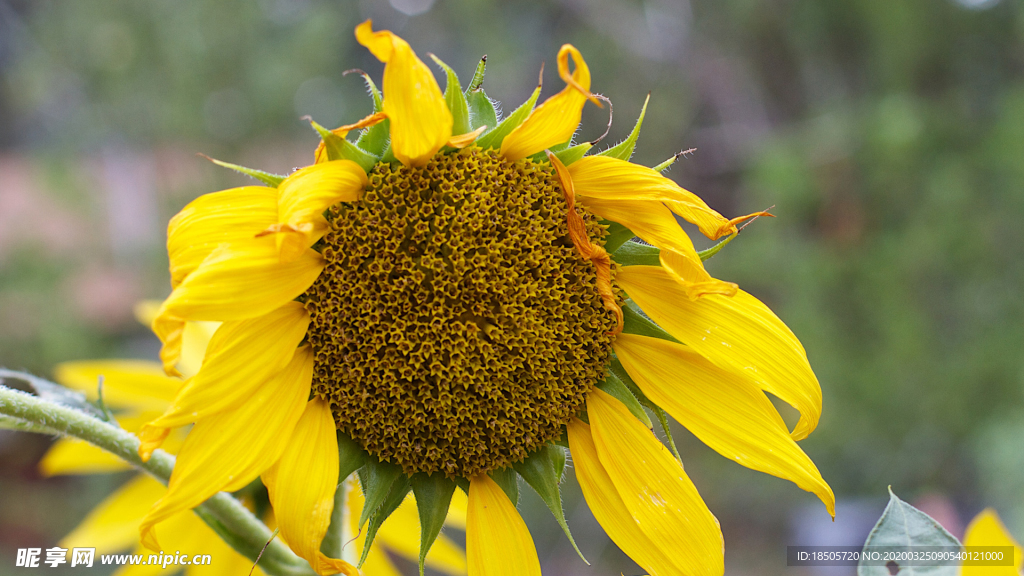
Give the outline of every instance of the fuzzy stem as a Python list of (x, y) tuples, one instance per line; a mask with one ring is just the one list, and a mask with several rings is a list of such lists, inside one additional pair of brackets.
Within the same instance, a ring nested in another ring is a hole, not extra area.
[[(134, 435), (75, 409), (44, 400), (24, 392), (0, 385), (0, 427), (43, 433), (64, 435), (79, 438), (113, 454), (167, 484), (174, 466), (175, 458), (161, 450), (155, 451), (149, 461), (143, 463), (137, 453), (140, 442)], [(213, 496), (194, 511), (230, 545), (241, 554), (254, 560), (271, 536), (271, 531), (232, 496), (222, 492)], [(273, 540), (257, 564), (271, 576), (309, 576), (314, 574), (307, 563), (293, 553), (281, 541)]]

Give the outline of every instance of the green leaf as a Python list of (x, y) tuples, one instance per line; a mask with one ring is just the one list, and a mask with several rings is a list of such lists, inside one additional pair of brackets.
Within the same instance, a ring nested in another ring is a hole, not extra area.
[(566, 166), (567, 166), (582, 158), (594, 145), (589, 142), (586, 142), (579, 144), (558, 152), (554, 152), (556, 157)]
[(624, 404), (634, 416), (646, 425), (649, 429), (653, 429), (653, 424), (646, 412), (644, 410), (637, 398), (614, 373), (608, 372), (605, 379), (597, 384), (598, 388), (614, 397)]
[(490, 477), (499, 485), (509, 498), (515, 507), (518, 505), (519, 497), (519, 492), (517, 480), (517, 474), (513, 468), (504, 468), (506, 469), (496, 470), (491, 472)]
[(329, 160), (335, 160), (346, 159), (354, 162), (364, 169), (365, 173), (371, 171), (378, 161), (377, 157), (357, 147), (350, 142), (327, 129), (310, 119), (311, 125), (319, 134), (325, 145), (325, 150)]
[(370, 516), (362, 553), (357, 568), (361, 568), (365, 561), (371, 548), (377, 532), (383, 523), (398, 507), (404, 500), (410, 489), (410, 480), (403, 473), (392, 485), (381, 505)]
[[(961, 543), (931, 517), (898, 498), (889, 487), (890, 500), (879, 520), (870, 533), (865, 543), (865, 551), (870, 547), (942, 546), (957, 549)], [(902, 565), (897, 563), (892, 569), (898, 568), (899, 576), (959, 576), (960, 566), (924, 566)], [(869, 565), (863, 561), (858, 565), (857, 576), (889, 576), (895, 572), (887, 565)]]
[(605, 243), (604, 247), (607, 252), (614, 253), (626, 242), (634, 237), (634, 233), (620, 223), (609, 221), (601, 221), (601, 224), (607, 226), (608, 235), (605, 238)]
[(219, 166), (230, 169), (258, 180), (271, 187), (276, 187), (287, 178), (286, 176), (274, 174), (254, 169), (247, 168), (242, 166), (221, 161), (202, 154), (199, 155)]
[(559, 487), (564, 471), (566, 459), (565, 450), (560, 446), (547, 444), (526, 458), (525, 462), (513, 464), (515, 469), (543, 500), (570, 541), (580, 558), (589, 565), (589, 563), (580, 551), (573, 538), (566, 521), (560, 495)]
[(597, 154), (600, 156), (607, 156), (628, 161), (633, 154), (646, 111), (647, 106), (650, 98), (650, 93), (648, 93), (637, 121), (633, 129), (627, 139), (620, 143), (612, 147)]
[(502, 121), (492, 130), (486, 133), (477, 140), (477, 144), (482, 148), (499, 148), (504, 138), (523, 122), (531, 113), (540, 94), (541, 88), (539, 84), (528, 100)]
[(458, 77), (452, 68), (450, 67), (433, 54), (428, 55), (447, 73), (447, 83), (444, 95), (447, 105), (453, 116), (453, 122), (452, 135), (455, 136), (470, 132), (469, 111), (467, 101), (460, 84)]
[(677, 339), (644, 315), (642, 311), (632, 300), (626, 302), (622, 309), (624, 317), (624, 325), (623, 332), (667, 340), (676, 343), (680, 343)]
[(383, 503), (394, 485), (399, 479), (405, 477), (401, 467), (387, 462), (376, 461), (371, 457), (368, 463), (359, 470), (359, 477), (365, 497), (365, 501), (358, 524), (361, 528), (374, 510)]
[(653, 410), (657, 417), (668, 442), (671, 451), (678, 461), (682, 464), (682, 459), (674, 440), (669, 423), (667, 413), (659, 406), (653, 405), (652, 411)]
[(423, 576), (426, 555), (443, 527), (456, 485), (454, 481), (447, 478), (442, 473), (438, 472), (430, 475), (418, 474), (413, 476), (411, 482), (418, 509), (421, 529), (421, 538), (419, 558), (419, 574)]
[(661, 265), (659, 257), (660, 251), (658, 248), (637, 242), (633, 241), (625, 241), (613, 254), (615, 262), (624, 266), (640, 265), (657, 266)]
[(340, 483), (347, 479), (349, 475), (365, 465), (370, 459), (369, 454), (364, 451), (360, 445), (343, 432), (339, 431), (337, 437), (339, 452), (339, 473), (338, 482)]
[[(372, 154), (379, 157), (383, 154), (385, 146), (387, 145), (389, 136), (389, 120), (386, 119), (378, 123), (363, 130), (356, 142), (355, 146)], [(382, 97), (380, 92), (368, 74), (361, 71), (357, 71), (363, 78), (365, 82), (373, 100), (373, 112), (377, 113), (382, 111)]]

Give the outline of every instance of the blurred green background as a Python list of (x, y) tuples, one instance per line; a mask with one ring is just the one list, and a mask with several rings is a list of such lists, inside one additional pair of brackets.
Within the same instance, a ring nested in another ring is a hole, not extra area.
[[(131, 315), (135, 300), (169, 293), (163, 242), (166, 221), (199, 194), (246, 182), (194, 156), (196, 152), (280, 173), (310, 162), (317, 138), (300, 116), (331, 126), (359, 119), (371, 110), (361, 79), (342, 71), (361, 67), (379, 79), (382, 65), (355, 43), (351, 30), (366, 17), (406, 38), (420, 54), (435, 53), (467, 79), (480, 55), (489, 55), (485, 89), (511, 110), (526, 98), (546, 61), (544, 98), (561, 88), (553, 67), (558, 46), (569, 41), (583, 51), (596, 89), (616, 103), (609, 143), (627, 135), (648, 91), (653, 95), (634, 161), (652, 166), (682, 149), (697, 148), (668, 174), (729, 217), (773, 206), (777, 219), (761, 219), (707, 265), (714, 275), (734, 281), (769, 304), (801, 338), (822, 385), (825, 410), (818, 430), (802, 443), (840, 498), (839, 517), (834, 525), (818, 501), (793, 486), (730, 463), (678, 429), (687, 470), (724, 526), (728, 574), (820, 573), (784, 567), (786, 544), (860, 544), (884, 504), (887, 484), (956, 533), (984, 505), (995, 505), (1019, 538), (1024, 538), (1024, 4), (1014, 0), (632, 0), (404, 0), (351, 2), (310, 0), (0, 0), (0, 365), (48, 375), (60, 360), (107, 357), (155, 357), (156, 341)], [(0, 432), (0, 574), (12, 573), (16, 547), (50, 546), (125, 476), (41, 479), (34, 466), (49, 440)], [(565, 487), (570, 522), (593, 566), (582, 565), (536, 498), (521, 505), (548, 574), (639, 574), (599, 531), (571, 480)], [(588, 106), (579, 138), (592, 139), (603, 131), (608, 112)]]

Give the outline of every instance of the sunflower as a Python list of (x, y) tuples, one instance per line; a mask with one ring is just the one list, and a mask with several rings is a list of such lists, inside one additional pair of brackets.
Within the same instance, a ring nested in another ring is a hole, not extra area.
[[(566, 43), (557, 54), (558, 73), (566, 87), (536, 107), (540, 85), (525, 103), (500, 121), (483, 88), (484, 59), (464, 92), (454, 71), (434, 56), (448, 78), (445, 92), (405, 40), (365, 22), (356, 28), (356, 39), (384, 64), (382, 95), (364, 73), (374, 101), (374, 114), (331, 132), (313, 123), (322, 138), (313, 163), (285, 177), (226, 164), (265, 183), (198, 197), (171, 220), (168, 231), (172, 291), (153, 323), (166, 371), (175, 371), (188, 321), (221, 321), (201, 368), (182, 388), (168, 411), (141, 429), (143, 459), (177, 426), (193, 423), (164, 496), (141, 523), (142, 543), (157, 548), (156, 525), (222, 490), (235, 490), (262, 474), (284, 539), (320, 573), (355, 573), (351, 564), (320, 554), (337, 478), (358, 469), (368, 511), (358, 519), (371, 543), (379, 523), (412, 490), (421, 518), (421, 554), (431, 546), (456, 486), (468, 494), (466, 549), (469, 575), (541, 573), (533, 541), (517, 510), (519, 476), (539, 494), (568, 533), (558, 492), (568, 452), (588, 506), (613, 541), (651, 575), (723, 573), (723, 538), (719, 525), (674, 455), (656, 438), (646, 407), (666, 424), (666, 412), (716, 451), (748, 467), (787, 479), (818, 496), (832, 514), (835, 496), (797, 442), (817, 427), (822, 394), (799, 340), (765, 305), (733, 284), (712, 278), (675, 216), (693, 223), (710, 239), (731, 238), (750, 215), (729, 220), (656, 170), (629, 162), (641, 122), (620, 145), (589, 155), (593, 143), (571, 144), (587, 101), (602, 107), (604, 99), (591, 92), (591, 74), (578, 49)], [(765, 391), (798, 409), (800, 420), (790, 432)]]
[[(142, 425), (166, 411), (183, 382), (181, 378), (165, 375), (160, 363), (140, 360), (90, 360), (61, 363), (55, 370), (55, 379), (63, 385), (85, 392), (93, 401), (98, 399), (97, 384), (102, 378), (104, 405), (116, 412), (118, 425), (131, 432), (137, 432)], [(83, 521), (58, 543), (65, 548), (96, 547), (96, 554), (108, 554), (135, 548), (134, 554), (147, 553), (140, 545), (138, 529), (147, 512), (166, 492), (166, 488), (147, 474), (138, 474), (97, 505)], [(184, 569), (186, 575), (207, 574), (249, 574), (254, 562), (235, 551), (193, 513), (184, 510), (167, 521), (162, 532), (164, 551), (180, 551), (189, 555), (209, 554), (213, 562), (207, 565), (190, 565)], [(128, 463), (90, 444), (75, 439), (60, 438), (47, 452), (38, 465), (44, 476), (110, 473), (131, 470)], [(376, 575), (399, 574), (385, 551), (416, 560), (419, 530), (414, 501), (410, 498), (401, 504), (395, 514), (382, 526), (379, 539), (368, 553), (367, 572)], [(186, 328), (185, 345), (179, 364), (182, 373), (191, 377), (199, 367), (209, 340), (218, 325), (209, 323), (190, 323)], [(444, 539), (426, 559), (426, 565), (455, 576), (465, 573), (465, 556), (454, 543)], [(454, 501), (446, 525), (465, 528), (466, 500), (460, 497)], [(126, 565), (114, 573), (120, 576), (133, 576), (164, 571), (157, 567), (143, 565)], [(172, 432), (162, 448), (174, 454), (188, 433), (185, 427)], [(361, 513), (362, 501), (356, 490), (349, 500), (349, 514), (355, 521)], [(159, 304), (144, 303), (137, 307), (138, 316), (150, 322)], [(263, 500), (258, 488), (243, 498), (249, 501)], [(273, 510), (266, 509), (262, 515), (273, 523)], [(257, 567), (254, 574), (264, 573)]]

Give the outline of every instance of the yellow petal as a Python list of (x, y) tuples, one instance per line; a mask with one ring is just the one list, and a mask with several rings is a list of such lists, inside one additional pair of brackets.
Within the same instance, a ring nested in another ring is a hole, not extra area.
[(688, 347), (665, 340), (623, 333), (615, 342), (615, 352), (626, 370), (647, 397), (665, 410), (699, 439), (724, 456), (750, 468), (792, 481), (802, 488), (817, 495), (834, 517), (835, 498), (832, 491), (812, 461), (790, 437), (788, 429), (767, 397), (755, 385), (732, 372), (721, 369)]
[(815, 428), (821, 413), (821, 389), (798, 339), (774, 313), (754, 297), (740, 290), (731, 298), (718, 295), (709, 295), (694, 301), (689, 299), (684, 291), (668, 272), (658, 267), (644, 266), (621, 267), (616, 277), (617, 284), (659, 325), (680, 341), (718, 366), (733, 371), (796, 408), (802, 415), (791, 435), (794, 440), (804, 439)]
[(447, 143), (448, 146), (460, 149), (472, 144), (488, 127), (486, 126), (481, 126), (474, 131), (456, 136), (451, 137)]
[(259, 234), (274, 233), (282, 261), (289, 261), (301, 256), (325, 231), (328, 224), (322, 213), (329, 207), (339, 202), (353, 202), (359, 199), (368, 183), (366, 172), (357, 164), (349, 160), (335, 160), (312, 165), (299, 170), (282, 182), (279, 188), (277, 222)]
[(466, 549), (469, 576), (541, 576), (540, 564), (534, 544), (527, 527), (504, 491), (488, 475), (481, 475), (470, 479), (467, 520)]
[(84, 392), (89, 400), (94, 401), (98, 398), (98, 379), (103, 378), (104, 401), (107, 406), (114, 409), (153, 410), (163, 410), (174, 397), (182, 384), (182, 380), (166, 376), (158, 363), (139, 360), (99, 360), (97, 361), (77, 361), (61, 363), (55, 368), (55, 379), (60, 383), (71, 388)]
[[(375, 542), (392, 552), (402, 556), (413, 562), (418, 562), (419, 555), (420, 527), (418, 511), (415, 498), (410, 494), (383, 524), (378, 532)], [(437, 538), (429, 550), (425, 563), (428, 567), (457, 576), (465, 574), (467, 569), (465, 555), (459, 547), (442, 533)]]
[(207, 356), (199, 373), (184, 385), (172, 404), (163, 415), (144, 426), (139, 435), (142, 442), (140, 453), (150, 454), (159, 447), (168, 430), (194, 422), (221, 411), (238, 407), (268, 378), (284, 369), (294, 356), (296, 348), (305, 336), (310, 317), (302, 304), (293, 301), (263, 316), (251, 319), (224, 323), (214, 335), (209, 347)]
[(211, 253), (209, 257), (175, 289), (162, 306), (160, 314), (154, 324), (154, 331), (160, 333), (157, 325), (165, 318), (218, 321), (239, 320), (260, 316), (280, 307), (300, 295), (312, 284), (323, 268), (324, 262), (319, 253), (307, 248), (301, 257), (291, 262), (281, 263), (273, 237), (263, 237), (233, 244), (223, 244)]
[(61, 540), (60, 545), (65, 548), (82, 547), (96, 547), (96, 554), (112, 552), (127, 549), (138, 542), (138, 527), (150, 506), (166, 492), (166, 488), (156, 480), (145, 474), (139, 474), (102, 501), (89, 514), (75, 529)]
[(290, 441), (294, 429), (305, 407), (312, 380), (313, 354), (307, 345), (300, 349), (285, 369), (265, 382), (253, 393), (248, 401), (236, 409), (222, 412), (201, 420), (194, 425), (182, 447), (170, 479), (168, 494), (154, 505), (139, 528), (143, 544), (154, 551), (160, 549), (154, 530), (155, 525), (180, 511), (193, 508), (221, 490), (236, 490), (246, 485), (276, 462)]
[(281, 534), (295, 553), (309, 562), (315, 572), (322, 575), (342, 573), (352, 576), (359, 576), (354, 567), (343, 560), (329, 558), (320, 551), (320, 545), (331, 521), (338, 476), (338, 458), (337, 429), (328, 403), (319, 397), (308, 402), (285, 451), (277, 462), (263, 474), (263, 480), (267, 487)]
[(378, 59), (386, 64), (383, 79), (383, 111), (389, 120), (392, 150), (396, 158), (406, 166), (423, 166), (452, 136), (453, 118), (433, 73), (416, 55), (407, 42), (388, 31), (373, 31), (371, 21), (367, 20), (356, 28), (356, 40), (371, 51)]
[(694, 299), (710, 293), (734, 295), (738, 287), (734, 283), (726, 282), (712, 278), (707, 272), (690, 239), (680, 226), (671, 212), (659, 201), (616, 201), (590, 198), (581, 200), (587, 209), (602, 218), (619, 223), (647, 242), (661, 249), (660, 259), (663, 267), (675, 274), (689, 296)]
[(116, 472), (131, 469), (131, 465), (114, 455), (89, 443), (74, 438), (66, 437), (59, 439), (53, 444), (40, 461), (39, 466), (40, 472), (45, 476), (52, 476), (66, 474), (87, 474)]
[(206, 354), (206, 350), (213, 335), (220, 326), (220, 322), (192, 321), (185, 322), (182, 338), (180, 358), (178, 358), (177, 367), (183, 378), (193, 377), (199, 370)]
[(1019, 576), (1021, 570), (1024, 553), (1019, 543), (1011, 536), (995, 511), (991, 508), (987, 508), (977, 515), (970, 523), (966, 530), (963, 542), (964, 547), (979, 546), (1013, 546), (1013, 566), (978, 566), (964, 565), (961, 570), (961, 576)]
[[(525, 121), (510, 132), (503, 140), (500, 152), (506, 158), (513, 161), (538, 153), (554, 145), (569, 141), (580, 123), (583, 108), (588, 98), (600, 107), (600, 103), (590, 91), (591, 80), (589, 69), (579, 51), (570, 44), (564, 44), (558, 54), (559, 75), (568, 84), (562, 91), (548, 99), (540, 106), (532, 111)], [(577, 66), (570, 77), (568, 69), (570, 55)]]
[(672, 554), (655, 545), (640, 527), (637, 521), (626, 507), (616, 488), (600, 460), (592, 436), (590, 426), (575, 417), (567, 426), (569, 442), (575, 473), (588, 507), (609, 537), (619, 548), (652, 576), (675, 574), (689, 574), (682, 571), (685, 567), (678, 564), (677, 554)]
[[(654, 546), (666, 553), (680, 556), (676, 561), (682, 574), (721, 576), (724, 571), (724, 544), (718, 521), (709, 510), (680, 464), (645, 426), (618, 400), (598, 389), (593, 389), (588, 397), (587, 406), (593, 440), (601, 463), (628, 511)], [(652, 574), (671, 571), (670, 567), (654, 566), (650, 568)], [(686, 550), (687, 554), (679, 554), (679, 550)]]
[(468, 507), (468, 497), (466, 493), (461, 490), (456, 490), (453, 494), (449, 508), (448, 514), (444, 525), (465, 530), (466, 524), (466, 519)]
[(204, 195), (192, 201), (170, 220), (168, 231), (168, 248), (172, 287), (176, 287), (192, 272), (220, 245), (250, 238), (278, 220), (277, 189), (261, 186), (248, 186)]
[(582, 197), (609, 200), (641, 200), (666, 202), (672, 211), (697, 226), (704, 235), (712, 240), (736, 232), (736, 224), (754, 215), (728, 220), (712, 209), (700, 198), (652, 169), (607, 156), (586, 156), (568, 167), (578, 195)]
[(138, 301), (133, 307), (133, 315), (138, 322), (147, 327), (151, 325), (158, 313), (162, 301), (151, 299)]
[[(132, 553), (142, 555), (142, 564), (124, 566), (115, 572), (115, 576), (152, 576), (172, 573), (183, 568), (185, 576), (220, 575), (248, 575), (251, 569), (254, 575), (263, 575), (262, 569), (253, 567), (253, 562), (235, 551), (206, 524), (190, 511), (184, 511), (173, 516), (161, 525), (162, 541), (165, 546), (163, 559), (167, 564), (165, 569), (161, 563), (161, 557), (142, 547), (136, 548)], [(178, 551), (180, 560), (176, 565), (173, 561)], [(156, 564), (150, 562), (150, 555), (156, 556), (153, 560)]]
[(386, 552), (378, 546), (374, 545), (371, 548), (361, 569), (362, 573), (368, 576), (403, 576), (402, 572), (397, 569), (391, 561)]

